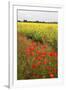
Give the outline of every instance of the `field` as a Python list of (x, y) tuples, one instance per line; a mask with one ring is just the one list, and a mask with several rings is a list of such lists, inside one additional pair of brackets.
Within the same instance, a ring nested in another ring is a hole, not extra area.
[(58, 51), (56, 50), (58, 50), (57, 46), (58, 42), (57, 44), (58, 38), (58, 24), (48, 23), (41, 23), (25, 22), (17, 22), (17, 78), (18, 80), (27, 79), (37, 79), (46, 78), (44, 79), (49, 78), (57, 78), (58, 76), (58, 61), (57, 57), (58, 55)]

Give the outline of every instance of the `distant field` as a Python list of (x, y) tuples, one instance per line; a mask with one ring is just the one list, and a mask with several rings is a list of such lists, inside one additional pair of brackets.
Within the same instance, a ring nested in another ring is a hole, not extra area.
[(44, 23), (37, 23), (21, 22), (17, 22), (17, 63), (18, 61), (17, 65), (18, 63), (17, 68), (17, 78), (18, 80), (23, 79), (29, 79), (44, 78), (54, 78), (58, 77), (57, 68), (58, 70), (57, 65), (58, 64), (57, 61), (58, 61), (57, 58), (57, 48), (58, 50), (57, 46), (58, 42), (57, 44), (58, 38), (58, 24)]
[[(43, 43), (47, 42), (51, 45), (56, 48), (55, 45), (57, 44), (58, 32), (58, 24), (49, 24), (45, 23), (47, 24), (43, 23), (29, 23), (23, 22), (19, 22), (17, 23), (18, 29), (17, 27), (18, 31), (19, 32), (20, 32), (27, 36), (28, 38), (32, 38), (33, 40), (43, 42)], [(45, 39), (42, 38), (45, 37)]]

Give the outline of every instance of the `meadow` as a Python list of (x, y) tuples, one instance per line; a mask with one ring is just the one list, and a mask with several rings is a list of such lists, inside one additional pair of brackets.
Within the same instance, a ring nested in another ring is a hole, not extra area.
[(52, 23), (40, 23), (24, 22), (17, 22), (17, 78), (18, 80), (27, 79), (37, 79), (46, 78), (44, 79), (49, 78), (57, 78), (58, 76), (58, 58), (57, 60), (58, 52), (58, 46), (57, 48), (58, 42), (57, 44), (58, 40), (58, 24)]

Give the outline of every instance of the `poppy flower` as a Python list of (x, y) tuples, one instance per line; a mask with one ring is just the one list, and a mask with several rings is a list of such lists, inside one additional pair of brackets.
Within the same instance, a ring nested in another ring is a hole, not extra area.
[(47, 63), (47, 59), (45, 59), (43, 63), (44, 64), (46, 65)]
[(34, 47), (32, 46), (31, 45), (30, 50), (34, 50)]
[(37, 50), (36, 53), (39, 54), (40, 54), (40, 50)]
[(54, 78), (54, 74), (50, 73), (50, 77), (53, 78)]
[(31, 56), (34, 56), (34, 52), (31, 52)]
[(56, 57), (57, 57), (57, 53), (55, 52), (52, 54)]
[(42, 62), (38, 61), (37, 65), (38, 67), (41, 63)]
[(40, 56), (36, 57), (37, 60), (41, 60), (42, 58), (43, 57)]
[(49, 56), (53, 56), (57, 57), (57, 53), (55, 52), (51, 52), (50, 51)]
[(42, 52), (41, 56), (43, 57), (46, 56), (46, 52)]
[(36, 67), (36, 65), (34, 64), (32, 64), (32, 69), (35, 69)]
[(53, 55), (53, 53), (51, 51), (48, 55), (52, 57)]

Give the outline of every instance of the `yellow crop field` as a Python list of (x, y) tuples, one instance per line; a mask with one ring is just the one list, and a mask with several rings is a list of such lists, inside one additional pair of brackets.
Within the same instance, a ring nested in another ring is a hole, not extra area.
[[(58, 24), (54, 24), (42, 23), (30, 23), (22, 22), (18, 22), (17, 24), (17, 28), (18, 32), (21, 32), (22, 33), (28, 37), (32, 38), (33, 40), (40, 41), (44, 43), (45, 41), (49, 43), (50, 43), (54, 48), (57, 43), (58, 33)], [(46, 37), (46, 40), (42, 38), (42, 37)]]
[[(52, 33), (52, 29), (54, 33), (54, 31), (57, 32), (58, 26), (58, 24), (54, 24), (42, 23), (28, 23), (24, 22), (26, 23), (22, 22), (19, 22), (17, 23), (18, 31), (22, 32), (26, 32), (24, 33), (28, 32), (37, 31), (38, 29), (38, 32), (42, 33), (43, 32), (47, 32), (49, 29)], [(48, 31), (48, 33), (49, 33), (49, 32)]]

